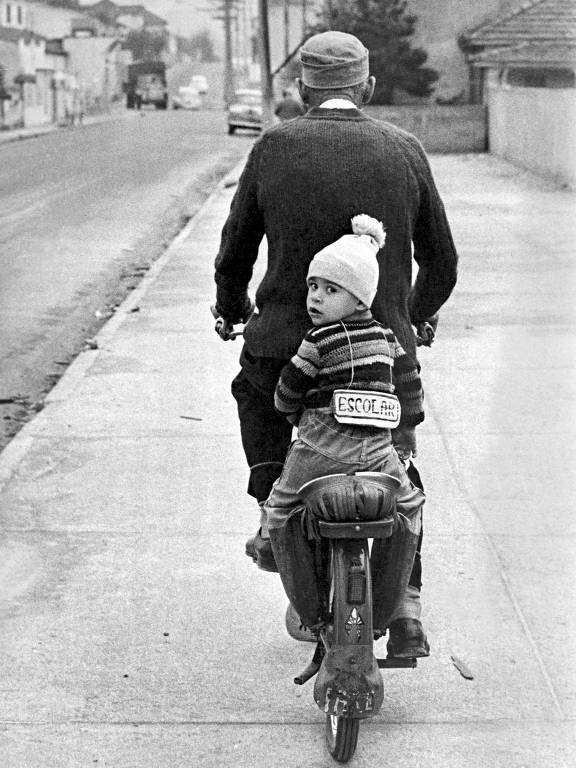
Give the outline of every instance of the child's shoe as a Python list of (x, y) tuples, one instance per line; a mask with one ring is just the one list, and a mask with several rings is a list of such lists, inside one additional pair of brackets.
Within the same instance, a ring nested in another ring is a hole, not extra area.
[(288, 633), (293, 639), (304, 642), (310, 642), (314, 643), (318, 642), (318, 633), (304, 626), (299, 616), (290, 602), (286, 610), (285, 621), (286, 628)]
[(264, 539), (261, 535), (261, 528), (257, 533), (246, 542), (245, 549), (245, 554), (253, 560), (262, 571), (278, 573), (278, 569), (275, 562), (270, 539)]

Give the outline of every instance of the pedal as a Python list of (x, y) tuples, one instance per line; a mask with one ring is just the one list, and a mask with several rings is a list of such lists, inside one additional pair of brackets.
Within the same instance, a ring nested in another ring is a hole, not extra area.
[(294, 679), (294, 683), (301, 686), (318, 673), (323, 659), (325, 655), (325, 651), (324, 644), (320, 640), (317, 644), (312, 660), (306, 668), (298, 675)]

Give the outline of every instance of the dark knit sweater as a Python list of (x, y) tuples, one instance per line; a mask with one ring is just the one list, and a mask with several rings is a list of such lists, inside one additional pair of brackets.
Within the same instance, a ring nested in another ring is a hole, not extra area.
[[(409, 322), (425, 320), (438, 310), (451, 293), (456, 280), (457, 257), (446, 216), (421, 145), (413, 136), (387, 123), (371, 119), (355, 108), (343, 110), (313, 108), (305, 115), (267, 130), (256, 142), (248, 158), (222, 232), (221, 243), (216, 261), (217, 309), (226, 317), (235, 321), (244, 314), (246, 294), (262, 237), (266, 235), (268, 246), (267, 271), (256, 292), (257, 311), (246, 328), (245, 342), (252, 355), (290, 359), (311, 324), (306, 311), (306, 277), (308, 266), (315, 253), (350, 230), (350, 219), (361, 212), (382, 221), (386, 230), (386, 244), (379, 254), (380, 278), (378, 294), (371, 308), (375, 319), (393, 330), (406, 352), (415, 357), (414, 335)], [(412, 243), (419, 272), (412, 290)]]
[(312, 329), (306, 335), (297, 352), (283, 369), (275, 393), (274, 407), (285, 416), (298, 413), (304, 408), (324, 407), (330, 404), (334, 390), (339, 388), (388, 392), (395, 392), (401, 404), (401, 425), (416, 426), (424, 419), (421, 382), (417, 371), (411, 359), (403, 350), (392, 331), (384, 328), (372, 318), (366, 320), (340, 322)]

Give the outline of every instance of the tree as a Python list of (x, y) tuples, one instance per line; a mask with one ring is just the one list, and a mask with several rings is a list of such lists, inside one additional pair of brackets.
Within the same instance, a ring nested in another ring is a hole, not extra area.
[(318, 15), (318, 23), (311, 29), (312, 33), (330, 30), (348, 32), (358, 37), (370, 51), (370, 71), (376, 78), (376, 88), (372, 103), (383, 104), (393, 104), (394, 89), (399, 88), (414, 96), (427, 97), (433, 92), (433, 83), (438, 80), (438, 72), (425, 65), (428, 55), (422, 48), (412, 48), (409, 39), (414, 34), (417, 18), (406, 10), (407, 0), (326, 0)]
[(160, 33), (151, 32), (145, 29), (140, 30), (130, 30), (123, 44), (123, 48), (131, 51), (134, 61), (159, 58), (161, 53), (166, 48), (166, 38), (164, 34)]
[(212, 39), (208, 30), (204, 29), (194, 34), (190, 37), (190, 42), (191, 48), (197, 52), (201, 61), (206, 62), (212, 62), (217, 60)]
[(80, 9), (78, 0), (47, 0), (47, 4), (54, 7), (66, 8), (78, 11)]

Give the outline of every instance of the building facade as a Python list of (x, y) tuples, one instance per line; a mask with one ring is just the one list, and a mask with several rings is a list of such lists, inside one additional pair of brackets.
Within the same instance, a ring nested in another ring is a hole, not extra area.
[(106, 109), (122, 95), (122, 75), (127, 54), (121, 52), (117, 23), (110, 24), (79, 9), (50, 6), (41, 0), (0, 0), (0, 70), (2, 74), (2, 98), (0, 102), (0, 128), (27, 127), (52, 123), (67, 124), (78, 119), (82, 111)]
[(478, 74), (472, 79), (479, 91), (479, 98), (488, 106), (489, 151), (518, 165), (554, 178), (576, 190), (576, 4), (570, 0), (532, 0), (506, 15), (493, 19), (469, 32), (462, 42), (471, 69)]

